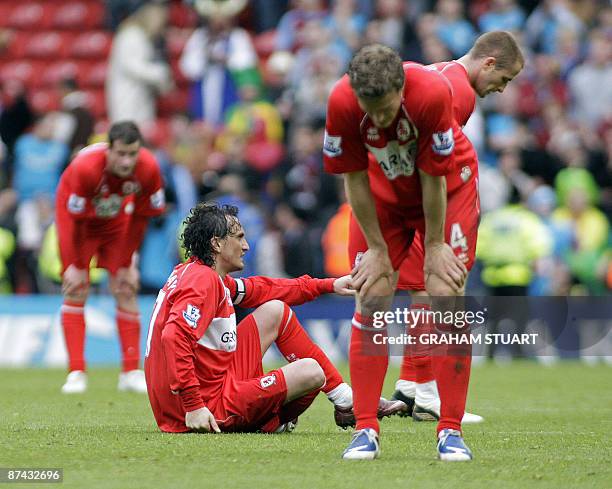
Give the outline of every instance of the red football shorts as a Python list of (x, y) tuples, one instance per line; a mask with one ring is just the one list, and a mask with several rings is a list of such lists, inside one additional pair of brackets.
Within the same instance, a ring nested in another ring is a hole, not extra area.
[[(396, 271), (407, 256), (416, 231), (419, 229), (424, 230), (424, 222), (421, 211), (417, 209), (413, 217), (403, 212), (386, 205), (376, 202), (376, 209), (379, 223), (383, 237), (387, 245), (391, 262)], [(351, 265), (354, 266), (361, 255), (368, 249), (367, 242), (359, 225), (353, 214), (351, 215), (349, 230), (349, 257)]]
[[(456, 255), (461, 258), (469, 271), (474, 264), (480, 211), (477, 183), (478, 179), (472, 178), (469, 182), (448, 196), (445, 234), (446, 242), (449, 243)], [(418, 229), (415, 235), (414, 240), (406, 257), (400, 267), (400, 273), (397, 288), (401, 290), (424, 291), (425, 287), (423, 270), (424, 266), (424, 233)]]
[[(127, 251), (129, 248), (126, 243), (122, 242), (122, 237), (125, 236), (124, 227), (128, 219), (120, 219), (113, 223), (112, 228), (101, 229), (89, 228), (79, 245), (78, 258), (81, 263), (90, 263), (92, 258), (96, 257), (96, 267), (107, 269), (110, 274), (115, 274), (119, 268), (130, 267), (133, 255)], [(74, 262), (75, 257), (65, 255), (66, 251), (73, 247), (67, 245), (63, 245), (63, 241), (73, 234), (71, 227), (75, 224), (73, 218), (59, 214), (56, 224), (58, 235), (60, 255), (62, 263), (62, 275), (70, 264)]]
[(222, 397), (214, 409), (214, 414), (221, 430), (225, 432), (247, 432), (258, 431), (268, 421), (279, 413), (286, 399), (287, 393), (287, 388), (283, 372), (279, 368), (264, 374), (263, 370), (260, 338), (255, 319), (252, 314), (239, 323), (237, 330), (237, 348), (232, 361), (224, 387)]

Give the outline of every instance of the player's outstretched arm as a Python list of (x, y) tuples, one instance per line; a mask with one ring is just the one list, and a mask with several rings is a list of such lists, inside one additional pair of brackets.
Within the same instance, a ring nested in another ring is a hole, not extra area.
[(344, 173), (344, 179), (347, 198), (353, 213), (362, 230), (368, 245), (368, 249), (361, 258), (359, 265), (352, 270), (353, 281), (352, 285), (362, 296), (366, 295), (370, 287), (383, 277), (391, 277), (394, 271), (388, 253), (388, 249), (380, 228), (374, 200), (370, 188), (369, 178), (366, 170)]
[[(467, 276), (467, 270), (465, 266), (453, 252), (452, 248), (445, 242), (444, 234), (447, 198), (446, 181), (445, 176), (433, 176), (423, 171), (419, 170), (423, 199), (423, 209), (426, 227), (425, 234), (425, 264), (424, 271), (427, 284), (427, 276), (433, 274), (440, 279), (456, 294), (462, 290)], [(435, 295), (440, 295), (435, 291), (430, 291)]]

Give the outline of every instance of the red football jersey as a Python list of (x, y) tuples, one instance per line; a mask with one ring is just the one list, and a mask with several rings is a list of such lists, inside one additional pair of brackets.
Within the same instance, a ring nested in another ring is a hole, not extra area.
[(381, 202), (402, 210), (421, 213), (422, 201), (420, 183), (416, 168), (435, 176), (448, 175), (449, 186), (457, 184), (455, 174), (459, 175), (455, 158), (458, 149), (464, 155), (472, 147), (454, 118), (452, 93), (449, 81), (438, 72), (417, 63), (404, 63), (405, 77), (405, 86), (400, 110), (393, 123), (386, 129), (377, 129), (368, 116), (360, 107), (346, 75), (335, 85), (329, 98), (324, 149), (324, 162), (326, 171), (333, 173), (343, 173), (368, 169), (373, 196)]
[(476, 100), (475, 92), (470, 83), (466, 68), (460, 63), (456, 61), (452, 61), (428, 65), (427, 69), (434, 69), (441, 74), (448, 80), (452, 92), (454, 117), (460, 127), (455, 128), (456, 141), (455, 154), (455, 167), (447, 176), (447, 193), (451, 193), (478, 176), (478, 160), (476, 152), (468, 138), (464, 135), (462, 130), (474, 111)]
[(146, 225), (146, 218), (162, 214), (165, 208), (165, 201), (161, 172), (153, 154), (145, 148), (140, 149), (134, 173), (130, 177), (120, 178), (107, 171), (106, 151), (108, 146), (105, 142), (89, 146), (80, 151), (61, 176), (56, 197), (56, 217), (63, 261), (65, 267), (72, 263), (82, 267), (89, 266), (84, 261), (79, 250), (82, 240), (95, 236), (116, 236), (120, 241), (116, 245), (134, 250), (138, 248), (142, 239)]
[(476, 99), (475, 91), (470, 83), (467, 71), (463, 65), (457, 61), (448, 61), (429, 65), (426, 67), (435, 69), (439, 72), (450, 82), (453, 100), (453, 110), (455, 119), (461, 127), (465, 126), (473, 112), (475, 107)]
[(163, 431), (185, 431), (184, 416), (186, 411), (190, 411), (206, 406), (213, 412), (222, 393), (234, 380), (228, 377), (227, 373), (237, 346), (236, 322), (234, 303), (246, 307), (256, 307), (270, 300), (278, 299), (290, 304), (299, 304), (312, 300), (321, 294), (332, 292), (334, 279), (315, 279), (305, 276), (295, 279), (273, 279), (265, 277), (253, 277), (242, 279), (235, 279), (227, 275), (224, 280), (211, 268), (192, 258), (187, 262), (176, 267), (158, 296), (150, 322), (145, 357), (145, 370), (150, 401), (158, 424)]

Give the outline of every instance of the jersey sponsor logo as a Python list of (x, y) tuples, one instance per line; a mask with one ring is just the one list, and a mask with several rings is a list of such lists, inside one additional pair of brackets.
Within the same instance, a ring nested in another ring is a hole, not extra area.
[(231, 352), (236, 350), (237, 342), (237, 334), (235, 313), (232, 313), (229, 317), (215, 318), (213, 319), (202, 337), (198, 340), (198, 344), (212, 350)]
[(79, 214), (85, 211), (86, 203), (86, 199), (75, 194), (70, 194), (67, 205), (68, 211), (74, 214)]
[(342, 155), (342, 149), (341, 145), (342, 141), (342, 136), (333, 136), (329, 135), (326, 130), (324, 140), (323, 150), (324, 154), (330, 157), (336, 157)]
[(197, 324), (201, 316), (200, 309), (188, 303), (186, 310), (182, 312), (183, 317), (187, 323), (191, 328), (195, 329), (197, 328)]
[(453, 131), (450, 127), (447, 131), (441, 132), (437, 132), (432, 134), (433, 143), (432, 146), (433, 151), (438, 154), (443, 156), (447, 156), (451, 154), (454, 148), (454, 142)]
[(372, 126), (367, 129), (367, 139), (370, 140), (375, 141), (379, 139), (380, 137), (379, 133), (377, 128)]
[(123, 197), (116, 194), (112, 194), (107, 197), (95, 197), (92, 202), (94, 207), (96, 216), (104, 218), (111, 218), (117, 216), (121, 208), (123, 201)]
[(275, 384), (276, 384), (276, 378), (275, 374), (271, 374), (263, 377), (260, 380), (260, 384), (263, 389), (267, 388)]
[(414, 161), (416, 156), (416, 141), (412, 141), (406, 144), (400, 145), (396, 139), (388, 142), (385, 147), (380, 148), (370, 145), (365, 145), (374, 156), (387, 179), (393, 180), (401, 176), (408, 177), (413, 175), (415, 167)]
[(398, 138), (400, 142), (405, 142), (409, 140), (411, 136), (411, 127), (407, 119), (401, 118), (398, 123), (396, 130)]
[(157, 210), (162, 209), (165, 205), (165, 196), (163, 188), (160, 188), (160, 189), (150, 196), (150, 200), (151, 206), (152, 208)]

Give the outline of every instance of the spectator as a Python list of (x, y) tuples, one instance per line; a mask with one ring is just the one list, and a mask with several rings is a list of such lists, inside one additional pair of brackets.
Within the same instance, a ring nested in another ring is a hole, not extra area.
[(145, 4), (121, 23), (113, 41), (109, 62), (106, 84), (107, 109), (111, 122), (131, 120), (138, 124), (155, 122), (156, 116), (156, 99), (158, 94), (171, 90), (172, 80), (169, 66), (156, 50), (156, 43), (164, 34), (168, 17), (168, 6), (164, 0), (156, 0)]
[(471, 47), (476, 37), (476, 31), (463, 15), (464, 6), (462, 0), (438, 0), (436, 8), (438, 15), (438, 25), (437, 32), (438, 36), (450, 51), (453, 57), (459, 57), (464, 55)]
[(87, 99), (87, 95), (78, 89), (77, 81), (73, 78), (66, 78), (59, 83), (58, 90), (60, 92), (62, 111), (57, 115), (56, 126), (56, 139), (60, 140), (69, 145), (71, 153), (75, 153), (87, 145), (91, 136), (94, 131), (94, 126), (95, 122), (94, 117), (88, 107)]
[(36, 290), (36, 258), (41, 246), (45, 230), (53, 220), (55, 190), (58, 184), (60, 176), (69, 156), (69, 147), (63, 143), (53, 140), (55, 118), (55, 114), (46, 114), (39, 118), (31, 132), (20, 137), (15, 146), (15, 164), (14, 187), (17, 193), (18, 205), (16, 214), (18, 255), (17, 270), (21, 272), (21, 278), (27, 278), (29, 283), (21, 283), (22, 290)]
[(276, 51), (296, 51), (303, 43), (302, 35), (303, 27), (310, 21), (321, 21), (328, 15), (324, 7), (322, 0), (294, 0), (294, 7), (283, 15), (277, 27)]
[(3, 186), (7, 185), (11, 180), (13, 168), (13, 152), (16, 141), (21, 135), (30, 125), (33, 121), (34, 115), (27, 99), (25, 87), (19, 80), (7, 80), (2, 85), (2, 90), (0, 94), (1, 99), (0, 126), (0, 136), (6, 147), (6, 156), (3, 161), (4, 178), (0, 184)]
[(487, 32), (497, 30), (503, 30), (516, 32), (522, 30), (526, 19), (525, 14), (520, 5), (514, 0), (493, 0), (489, 11), (483, 14), (478, 20), (479, 29), (483, 32)]
[(257, 70), (257, 57), (249, 34), (242, 28), (235, 26), (236, 16), (246, 5), (246, 0), (233, 0), (223, 3), (210, 0), (202, 0), (196, 3), (196, 8), (205, 21), (205, 25), (195, 30), (187, 42), (180, 59), (180, 68), (184, 76), (193, 82), (191, 91), (190, 110), (192, 117), (202, 120), (214, 126), (222, 125), (227, 109), (239, 100), (238, 93), (239, 87), (246, 83), (259, 83), (259, 74)]
[(541, 52), (547, 54), (555, 54), (558, 49), (558, 34), (560, 28), (571, 29), (580, 34), (584, 31), (584, 26), (581, 20), (573, 13), (567, 0), (545, 0), (538, 3), (537, 7), (528, 17), (525, 28), (525, 33), (527, 44), (536, 52)]
[(602, 293), (605, 289), (603, 273), (599, 274), (600, 266), (605, 258), (609, 237), (610, 225), (604, 214), (594, 206), (599, 200), (599, 189), (592, 176), (588, 171), (582, 168), (568, 168), (559, 173), (556, 180), (556, 188), (560, 206), (553, 214), (553, 220), (561, 226), (570, 226), (575, 239), (573, 249), (567, 254), (566, 259), (574, 278), (585, 285), (590, 293), (597, 294)]
[(599, 30), (594, 30), (589, 37), (589, 43), (588, 56), (584, 63), (576, 67), (570, 75), (568, 80), (570, 92), (573, 100), (572, 107), (573, 116), (579, 123), (592, 130), (597, 130), (604, 119), (612, 117), (612, 45), (609, 39)]

